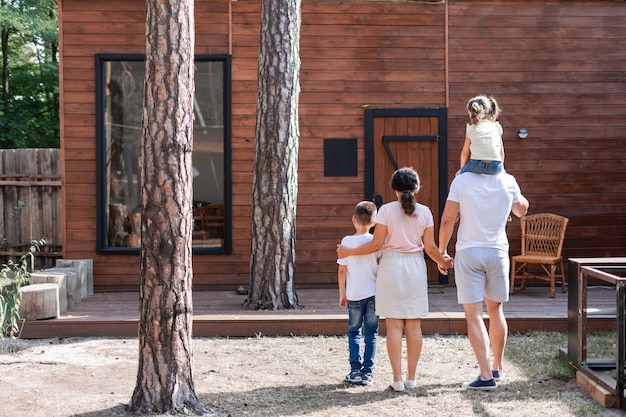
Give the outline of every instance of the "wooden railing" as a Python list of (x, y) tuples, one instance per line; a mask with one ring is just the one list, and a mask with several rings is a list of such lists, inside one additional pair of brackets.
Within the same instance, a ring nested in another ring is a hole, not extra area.
[(61, 204), (61, 165), (59, 149), (20, 149), (18, 150), (0, 150), (0, 263), (4, 264), (11, 260), (15, 261), (28, 252), (32, 241), (44, 239), (46, 243), (35, 256), (35, 267), (54, 265), (55, 258), (60, 258), (62, 253)]

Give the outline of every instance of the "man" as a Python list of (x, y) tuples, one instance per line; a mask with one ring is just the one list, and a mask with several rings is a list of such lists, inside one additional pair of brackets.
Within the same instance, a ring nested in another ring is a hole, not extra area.
[[(439, 248), (442, 254), (447, 254), (446, 249), (452, 236), (455, 223), (460, 219), (457, 237), (454, 265), (458, 302), (463, 305), (467, 324), (468, 336), (480, 369), (480, 374), (474, 381), (462, 384), (467, 388), (481, 390), (492, 390), (497, 388), (496, 381), (504, 377), (502, 365), (508, 330), (508, 326), (503, 312), (502, 303), (508, 301), (509, 291), (509, 246), (506, 231), (506, 225), (511, 212), (519, 217), (525, 216), (529, 205), (528, 201), (522, 194), (514, 177), (502, 172), (495, 175), (483, 175), (471, 173), (464, 173), (456, 176), (451, 185), (449, 194), (442, 216), (439, 237)], [(489, 332), (483, 322), (483, 300), (486, 306), (489, 317)], [(493, 365), (489, 361), (489, 349), (490, 343), (493, 351)]]

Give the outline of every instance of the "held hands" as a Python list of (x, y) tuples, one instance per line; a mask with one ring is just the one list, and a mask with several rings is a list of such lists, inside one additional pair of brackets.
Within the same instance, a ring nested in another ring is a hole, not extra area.
[(453, 267), (453, 258), (446, 253), (442, 254), (443, 258), (446, 262), (447, 263), (443, 266), (438, 264), (438, 271), (444, 275), (448, 275), (448, 270)]

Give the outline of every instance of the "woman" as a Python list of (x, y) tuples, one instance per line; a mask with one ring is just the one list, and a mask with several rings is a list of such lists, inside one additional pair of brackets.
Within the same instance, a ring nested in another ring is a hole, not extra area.
[[(397, 391), (416, 387), (416, 370), (422, 347), (421, 319), (428, 315), (428, 302), (427, 271), (424, 256), (424, 251), (436, 262), (441, 270), (446, 271), (452, 266), (452, 258), (442, 256), (434, 240), (434, 223), (432, 214), (429, 208), (416, 202), (416, 195), (420, 188), (419, 177), (413, 169), (405, 167), (397, 170), (392, 176), (391, 187), (396, 192), (397, 200), (381, 206), (376, 217), (376, 225), (372, 241), (359, 247), (350, 249), (339, 245), (337, 251), (339, 258), (356, 255), (364, 255), (382, 249), (382, 255), (378, 270), (375, 300), (376, 306), (376, 314), (385, 318), (387, 333), (387, 348), (393, 373), (392, 390)], [(405, 380), (402, 373), (402, 345), (403, 333), (406, 337), (407, 349), (407, 371)]]

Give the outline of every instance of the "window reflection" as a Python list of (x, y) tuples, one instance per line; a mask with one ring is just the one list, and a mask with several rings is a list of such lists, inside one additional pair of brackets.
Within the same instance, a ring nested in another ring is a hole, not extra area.
[[(103, 87), (101, 109), (102, 122), (99, 134), (104, 155), (102, 164), (101, 205), (102, 221), (106, 225), (100, 229), (106, 236), (99, 241), (104, 243), (103, 248), (136, 248), (141, 246), (141, 153), (143, 90), (145, 62), (141, 59), (103, 59), (100, 63), (100, 82)], [(193, 200), (194, 220), (193, 245), (197, 247), (224, 248), (225, 231), (225, 134), (225, 63), (221, 60), (197, 60), (195, 70), (194, 125), (193, 180)]]

